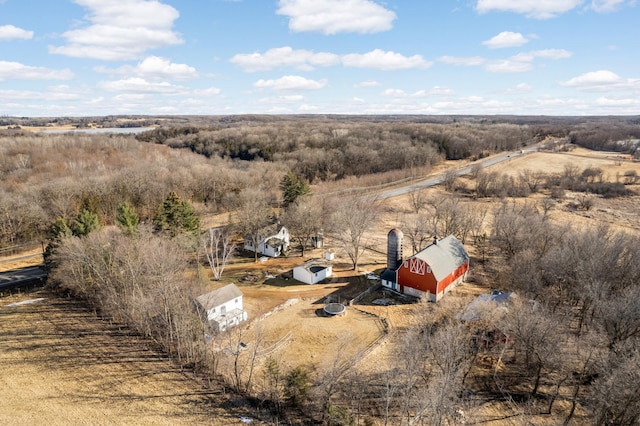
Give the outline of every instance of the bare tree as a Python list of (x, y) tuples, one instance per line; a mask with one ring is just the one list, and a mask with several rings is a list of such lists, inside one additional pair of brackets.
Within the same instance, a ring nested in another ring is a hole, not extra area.
[(269, 203), (269, 198), (265, 191), (257, 189), (247, 189), (240, 194), (240, 199), (241, 205), (235, 217), (236, 221), (236, 226), (240, 234), (244, 237), (251, 238), (254, 251), (254, 261), (258, 262), (258, 246), (260, 235), (260, 231), (272, 221), (272, 210)]
[(433, 233), (432, 229), (428, 224), (429, 222), (427, 214), (407, 214), (402, 217), (401, 225), (404, 236), (408, 238), (412, 245), (413, 253), (417, 252), (426, 246), (428, 242), (432, 241)]
[(524, 183), (528, 188), (531, 193), (536, 193), (543, 182), (545, 175), (541, 172), (536, 172), (529, 169), (525, 169), (520, 172), (519, 177), (520, 181)]
[(336, 240), (340, 243), (352, 262), (354, 271), (358, 266), (358, 262), (361, 256), (367, 248), (366, 241), (367, 240), (366, 233), (373, 224), (378, 215), (378, 203), (374, 200), (367, 198), (350, 197), (334, 203), (334, 209), (329, 226)]
[(408, 194), (409, 198), (410, 205), (412, 209), (415, 214), (419, 214), (422, 209), (427, 205), (428, 199), (425, 191), (421, 190), (416, 187), (412, 187)]
[(630, 426), (637, 425), (640, 420), (640, 354), (637, 347), (632, 353), (626, 356), (613, 357), (608, 363), (609, 367), (599, 379), (595, 381), (593, 398), (591, 402), (595, 413), (594, 424), (599, 425), (621, 425)]
[(306, 196), (298, 199), (287, 207), (284, 212), (282, 220), (289, 230), (292, 237), (298, 244), (301, 250), (301, 256), (304, 257), (305, 249), (312, 238), (317, 235), (321, 227), (323, 214), (321, 200), (312, 196)]
[(210, 228), (207, 234), (203, 235), (201, 239), (202, 246), (215, 279), (220, 280), (223, 272), (228, 262), (233, 256), (235, 252), (235, 245), (232, 241), (231, 236), (226, 227), (222, 228)]
[(454, 192), (456, 188), (456, 185), (458, 177), (458, 171), (454, 168), (449, 168), (444, 174), (442, 179), (442, 183), (446, 191), (450, 192)]

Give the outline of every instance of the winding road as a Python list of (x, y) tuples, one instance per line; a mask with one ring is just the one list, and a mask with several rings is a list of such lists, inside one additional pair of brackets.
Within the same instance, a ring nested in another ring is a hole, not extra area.
[[(531, 146), (519, 151), (508, 152), (485, 159), (476, 161), (456, 171), (456, 176), (462, 176), (471, 173), (472, 169), (480, 165), (483, 169), (500, 163), (538, 150), (538, 146)], [(441, 172), (436, 176), (398, 188), (388, 190), (382, 192), (375, 197), (377, 199), (386, 199), (406, 194), (410, 192), (434, 186), (442, 183), (449, 169)]]

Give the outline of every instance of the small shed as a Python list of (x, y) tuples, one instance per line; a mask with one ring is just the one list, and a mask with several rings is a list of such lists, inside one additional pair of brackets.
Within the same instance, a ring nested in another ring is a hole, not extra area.
[(303, 264), (298, 266), (293, 269), (293, 278), (299, 281), (309, 284), (315, 284), (331, 276), (332, 274), (332, 265), (330, 261), (323, 259), (315, 258), (317, 259), (311, 259)]
[(221, 332), (242, 322), (247, 320), (247, 314), (243, 307), (243, 294), (239, 288), (234, 284), (229, 284), (221, 288), (197, 297), (196, 302), (211, 327), (214, 331)]

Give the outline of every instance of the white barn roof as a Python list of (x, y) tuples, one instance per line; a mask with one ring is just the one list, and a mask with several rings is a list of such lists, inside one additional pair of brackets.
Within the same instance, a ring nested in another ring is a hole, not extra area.
[(430, 266), (437, 281), (441, 281), (448, 275), (470, 259), (462, 243), (454, 235), (449, 235), (424, 249), (413, 256), (424, 261)]
[(229, 284), (221, 288), (197, 297), (196, 301), (206, 310), (212, 309), (243, 295), (240, 289), (234, 284)]

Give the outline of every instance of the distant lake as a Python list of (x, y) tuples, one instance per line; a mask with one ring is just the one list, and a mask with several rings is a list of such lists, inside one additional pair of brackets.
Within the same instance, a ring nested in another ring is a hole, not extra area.
[(49, 129), (41, 130), (38, 132), (47, 133), (77, 133), (100, 134), (108, 133), (117, 134), (136, 134), (155, 129), (152, 127), (131, 127), (129, 128), (95, 128), (63, 129)]

